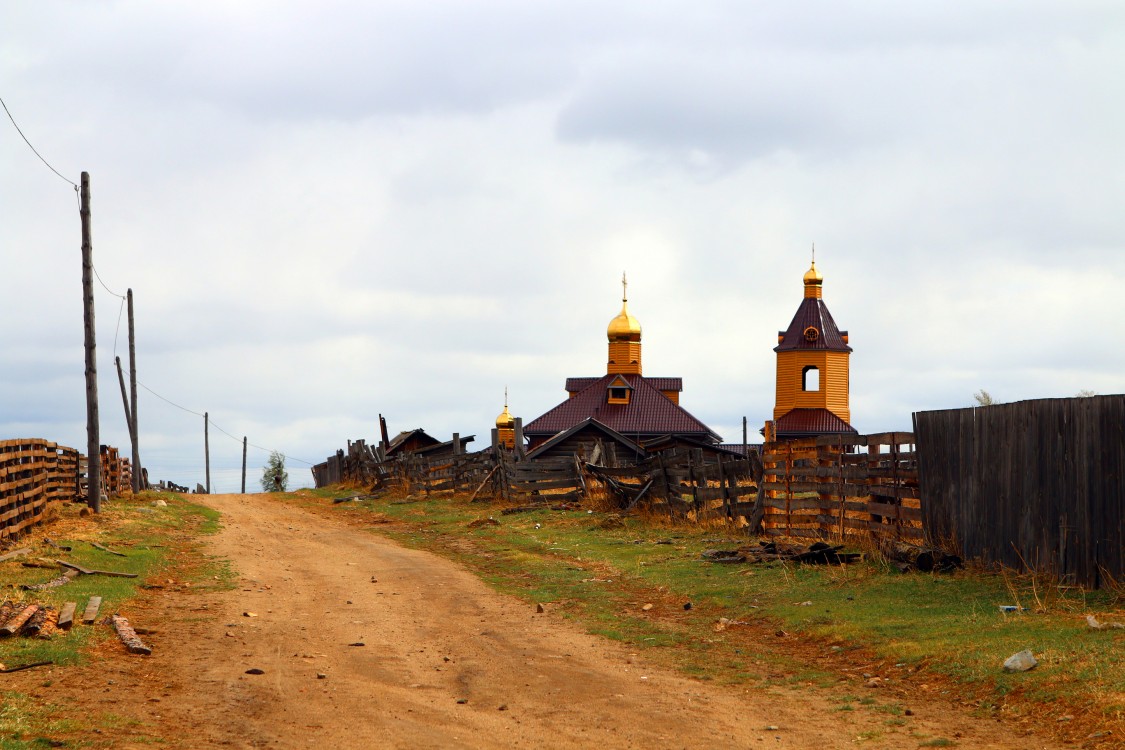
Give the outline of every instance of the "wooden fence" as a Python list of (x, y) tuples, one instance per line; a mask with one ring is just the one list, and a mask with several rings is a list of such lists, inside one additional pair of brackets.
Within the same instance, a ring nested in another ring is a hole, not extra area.
[(968, 409), (922, 412), (913, 415), (919, 442), (919, 477), (924, 499), (924, 524), (932, 539), (954, 541), (966, 555), (1011, 566), (1054, 571), (1064, 580), (1095, 587), (1125, 580), (1125, 395), (1036, 400)]
[(923, 542), (922, 517), (914, 436), (910, 433), (884, 433), (872, 435), (837, 435), (765, 444), (762, 459), (764, 467), (762, 529), (767, 535), (842, 539), (850, 535), (863, 534), (915, 543)]
[(599, 492), (608, 495), (621, 510), (640, 508), (690, 522), (722, 519), (748, 529), (775, 536), (841, 539), (849, 535), (862, 534), (915, 543), (923, 541), (913, 434), (887, 433), (869, 436), (842, 436), (767, 444), (762, 455), (736, 456), (682, 447), (657, 453), (632, 466), (610, 467), (584, 462), (574, 455), (526, 461), (505, 450), (428, 458), (406, 454), (381, 462), (375, 450), (358, 440), (313, 469), (318, 487), (340, 482), (376, 488), (396, 486), (412, 492), (469, 491), (483, 499), (498, 498), (510, 503), (575, 501)]
[(18, 536), (40, 521), (48, 503), (55, 500), (72, 500), (78, 497), (78, 478), (79, 455), (76, 450), (40, 439), (15, 439), (0, 442), (0, 539)]
[(653, 512), (666, 513), (672, 518), (699, 521), (721, 518), (731, 520), (752, 514), (762, 469), (755, 453), (748, 457), (727, 456), (705, 453), (698, 449), (679, 448), (656, 454), (633, 466), (612, 468), (586, 464), (584, 468), (618, 498), (622, 509), (641, 507)]

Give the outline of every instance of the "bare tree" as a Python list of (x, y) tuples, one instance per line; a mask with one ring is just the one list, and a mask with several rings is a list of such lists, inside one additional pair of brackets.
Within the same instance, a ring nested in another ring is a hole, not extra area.
[(983, 389), (982, 389), (974, 394), (973, 397), (978, 406), (988, 406), (996, 404), (990, 393)]
[(1098, 395), (1096, 392), (1090, 389), (1083, 389), (1078, 392), (1075, 395), (1076, 398), (1085, 398), (1092, 397)]

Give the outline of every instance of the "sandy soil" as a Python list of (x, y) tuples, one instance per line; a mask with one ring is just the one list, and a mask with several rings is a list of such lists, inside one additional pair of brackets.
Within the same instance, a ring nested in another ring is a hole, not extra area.
[[(846, 711), (824, 690), (752, 689), (701, 682), (652, 666), (622, 645), (586, 634), (570, 621), (494, 592), (457, 565), (428, 553), (405, 549), (371, 532), (258, 494), (198, 497), (224, 513), (224, 529), (208, 542), (208, 552), (231, 559), (241, 584), (233, 591), (200, 595), (165, 589), (137, 608), (134, 620), (159, 623), (152, 657), (127, 656), (108, 643), (97, 664), (55, 673), (83, 691), (71, 696), (89, 709), (120, 715), (120, 728), (89, 739), (115, 747), (151, 747), (129, 738), (160, 736), (169, 747), (534, 748), (915, 748), (936, 737), (974, 748), (1051, 748), (1063, 746), (1036, 736), (1016, 737), (1010, 727), (935, 703), (914, 700), (902, 726), (887, 725), (890, 715), (866, 710)], [(35, 693), (45, 674), (26, 672), (10, 687)]]

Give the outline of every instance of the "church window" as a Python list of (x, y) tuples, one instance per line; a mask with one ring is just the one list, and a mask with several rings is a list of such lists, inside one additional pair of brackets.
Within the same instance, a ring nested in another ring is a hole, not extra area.
[(820, 375), (819, 368), (810, 365), (803, 368), (802, 373), (802, 390), (808, 392), (816, 392), (820, 390)]

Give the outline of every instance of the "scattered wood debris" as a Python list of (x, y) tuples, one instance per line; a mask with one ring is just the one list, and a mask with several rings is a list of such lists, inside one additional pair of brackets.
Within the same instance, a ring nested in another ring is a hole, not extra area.
[(61, 609), (59, 615), (56, 626), (60, 629), (67, 630), (72, 626), (76, 607), (76, 602), (66, 602)]
[(57, 564), (46, 560), (34, 560), (30, 561), (21, 561), (21, 566), (29, 568), (52, 569), (58, 568)]
[(68, 569), (60, 576), (44, 583), (34, 584), (26, 584), (22, 585), (23, 589), (29, 591), (36, 591), (59, 587), (69, 582), (79, 575), (78, 571)]
[(113, 627), (122, 643), (130, 653), (148, 655), (152, 654), (152, 649), (143, 643), (132, 626), (131, 626), (126, 618), (114, 613), (110, 618)]
[(30, 553), (31, 549), (29, 548), (23, 548), (15, 550), (0, 555), (0, 563)]
[(93, 624), (96, 620), (102, 601), (102, 597), (98, 596), (91, 596), (83, 613), (82, 618), (83, 624)]
[(53, 661), (42, 661), (10, 667), (0, 668), (0, 673), (11, 673), (38, 667), (52, 665)]
[(487, 518), (483, 518), (477, 519), (467, 524), (467, 528), (477, 528), (490, 525), (497, 526), (501, 524), (491, 516)]
[(1101, 622), (1096, 619), (1094, 615), (1087, 615), (1086, 620), (1088, 627), (1095, 630), (1116, 629), (1125, 629), (1125, 623), (1113, 621), (1107, 622)]
[(537, 503), (535, 504), (505, 508), (500, 511), (504, 515), (541, 510), (563, 511), (574, 510), (578, 508), (578, 504), (564, 504), (548, 505), (544, 503)]
[(96, 542), (90, 542), (92, 546), (96, 548), (114, 555), (124, 557), (128, 556), (124, 553), (118, 552)]
[(702, 559), (715, 563), (735, 564), (746, 563), (759, 563), (769, 561), (782, 561), (811, 564), (834, 565), (858, 562), (864, 559), (863, 553), (842, 553), (843, 545), (832, 546), (822, 542), (817, 542), (809, 546), (791, 545), (772, 541), (770, 542), (759, 542), (758, 546), (742, 547), (732, 550), (706, 550), (701, 555)]
[(375, 494), (356, 495), (348, 497), (338, 498), (333, 499), (333, 504), (341, 504), (347, 502), (359, 502), (365, 500), (380, 498), (384, 493), (373, 493)]
[(880, 547), (884, 555), (898, 563), (896, 567), (903, 573), (913, 569), (923, 572), (951, 572), (956, 569), (963, 567), (963, 562), (960, 556), (947, 553), (939, 549), (919, 546), (902, 542), (885, 540)]
[(74, 570), (84, 575), (102, 575), (114, 577), (137, 578), (139, 574), (114, 571), (109, 571), (93, 569), (88, 569), (78, 565), (61, 560), (55, 560), (59, 565)]
[(43, 541), (47, 545), (63, 551), (72, 551), (72, 547), (67, 545), (61, 545), (55, 542), (51, 539), (45, 537)]
[(0, 627), (0, 636), (11, 636), (22, 629), (24, 626), (39, 609), (38, 604), (29, 604), (21, 608), (17, 605), (14, 609), (16, 613), (8, 618), (6, 622)]

